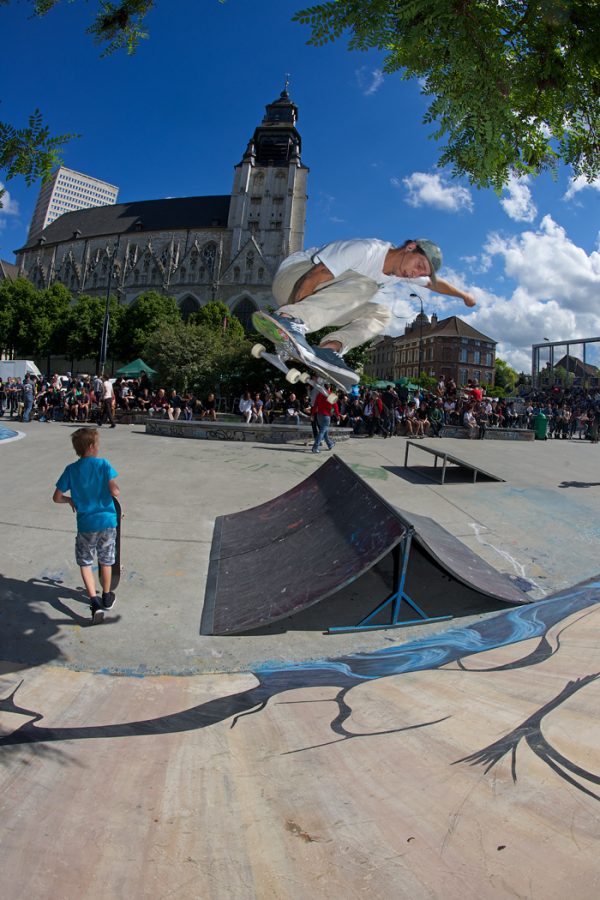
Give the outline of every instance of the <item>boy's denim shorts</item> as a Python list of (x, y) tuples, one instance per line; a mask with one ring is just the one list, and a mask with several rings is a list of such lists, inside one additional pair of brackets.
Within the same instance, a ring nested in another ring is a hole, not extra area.
[(92, 566), (96, 554), (99, 565), (111, 566), (115, 563), (116, 553), (116, 543), (117, 529), (113, 527), (96, 532), (78, 532), (76, 536), (75, 551), (76, 561), (79, 566)]

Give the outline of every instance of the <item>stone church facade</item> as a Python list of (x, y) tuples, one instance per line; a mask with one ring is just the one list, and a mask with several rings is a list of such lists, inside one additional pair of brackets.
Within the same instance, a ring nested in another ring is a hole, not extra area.
[(75, 295), (106, 296), (108, 292), (118, 295), (121, 302), (130, 305), (144, 292), (153, 290), (176, 298), (184, 318), (210, 300), (222, 300), (246, 327), (254, 310), (273, 303), (270, 291), (273, 276), (282, 259), (303, 247), (306, 212), (308, 168), (301, 163), (301, 139), (296, 127), (298, 112), (285, 87), (279, 98), (267, 106), (265, 116), (249, 142), (241, 162), (235, 166), (231, 195), (153, 200), (103, 206), (64, 214), (44, 229), (40, 238), (16, 251), (18, 272), (40, 289), (60, 281)]

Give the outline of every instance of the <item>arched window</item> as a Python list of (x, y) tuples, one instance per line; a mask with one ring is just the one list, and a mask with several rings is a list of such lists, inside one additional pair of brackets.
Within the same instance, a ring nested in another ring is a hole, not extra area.
[(246, 255), (246, 268), (248, 269), (252, 269), (254, 262), (254, 253), (253, 251), (249, 251)]
[(215, 268), (217, 251), (217, 245), (213, 242), (206, 244), (202, 251), (202, 258), (208, 273), (209, 277), (213, 277)]
[(232, 313), (236, 316), (243, 326), (245, 330), (252, 331), (253, 329), (251, 317), (254, 312), (258, 309), (257, 305), (251, 299), (246, 297), (240, 300), (235, 306)]
[(192, 313), (197, 311), (200, 307), (200, 303), (195, 297), (188, 295), (179, 303), (181, 315), (184, 321), (187, 321)]

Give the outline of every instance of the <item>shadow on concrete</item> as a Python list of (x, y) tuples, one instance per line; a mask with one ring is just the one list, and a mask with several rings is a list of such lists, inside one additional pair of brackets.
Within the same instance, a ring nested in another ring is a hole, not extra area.
[[(296, 614), (261, 628), (238, 633), (249, 635), (269, 635), (297, 631), (325, 631), (331, 627), (355, 625), (371, 612), (375, 607), (394, 592), (394, 561), (391, 552), (367, 572), (346, 588)], [(414, 543), (411, 552), (411, 563), (406, 583), (406, 593), (431, 617), (451, 615), (455, 618), (486, 614), (506, 609), (507, 603), (482, 596), (447, 574), (429, 555)], [(409, 605), (403, 605), (401, 618), (414, 626), (422, 621)], [(382, 624), (389, 620), (390, 612), (389, 607), (373, 619), (371, 624)]]
[[(93, 626), (90, 615), (88, 597), (84, 591), (70, 589), (58, 581), (33, 579), (22, 581), (0, 575), (0, 659), (6, 661), (1, 670), (7, 672), (12, 664), (15, 671), (28, 666), (35, 666), (64, 658), (60, 648), (61, 631), (65, 626), (100, 627), (119, 620), (119, 616), (106, 618), (101, 626)], [(60, 616), (52, 615), (51, 610), (55, 611)]]
[[(441, 484), (442, 467), (415, 465), (410, 464), (410, 467), (382, 466), (382, 468), (394, 475), (408, 482), (415, 484), (429, 484), (434, 483)], [(452, 465), (446, 468), (445, 485), (461, 484), (473, 484), (473, 470)], [(475, 486), (481, 483), (497, 483), (499, 479), (487, 475), (478, 470)]]
[(596, 486), (600, 486), (600, 482), (592, 482), (570, 481), (564, 481), (557, 486), (560, 488), (584, 488)]

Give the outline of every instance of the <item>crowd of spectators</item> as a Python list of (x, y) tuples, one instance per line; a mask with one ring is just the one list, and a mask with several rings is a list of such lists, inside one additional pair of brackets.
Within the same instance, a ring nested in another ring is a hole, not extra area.
[[(428, 436), (441, 437), (448, 426), (468, 429), (470, 437), (483, 438), (489, 428), (533, 428), (539, 413), (546, 417), (548, 437), (558, 439), (589, 439), (597, 443), (600, 427), (600, 388), (554, 388), (511, 399), (489, 397), (475, 381), (459, 388), (452, 379), (440, 377), (433, 390), (388, 386), (381, 390), (362, 386), (349, 395), (341, 392), (331, 418), (332, 426), (351, 429), (355, 435), (387, 438), (402, 436), (421, 438)], [(0, 416), (27, 420), (101, 423), (104, 393), (100, 376), (55, 374), (50, 378), (28, 376), (22, 381), (12, 379), (0, 384)], [(146, 375), (136, 379), (112, 378), (112, 408), (117, 417), (136, 413), (175, 420), (217, 420), (219, 403), (213, 391), (201, 399), (191, 392), (180, 394), (174, 389), (153, 386)], [(245, 391), (229, 411), (239, 416), (243, 422), (261, 424), (310, 422), (314, 417), (315, 393), (303, 385), (300, 390), (278, 389), (266, 384), (261, 391)]]
[[(532, 429), (540, 412), (547, 419), (547, 435), (551, 438), (586, 438), (597, 442), (600, 423), (600, 389), (573, 389), (564, 391), (559, 388), (509, 399), (497, 398), (487, 395), (477, 382), (469, 381), (466, 386), (458, 388), (453, 379), (440, 377), (434, 390), (410, 390), (406, 387), (390, 386), (380, 390), (361, 386), (354, 394), (340, 393), (336, 411), (332, 411), (331, 424), (343, 428), (349, 428), (357, 435), (387, 438), (398, 436), (421, 438), (428, 436), (441, 437), (449, 427), (466, 429), (472, 438), (484, 438), (488, 429)], [(307, 388), (301, 396), (283, 391), (273, 391), (266, 387), (261, 393), (245, 392), (239, 401), (239, 409), (243, 422), (260, 424), (276, 421), (299, 424), (302, 419), (309, 421), (314, 405), (314, 396)]]
[[(35, 418), (41, 422), (66, 421), (81, 423), (101, 423), (106, 392), (101, 376), (79, 375), (69, 373), (65, 376), (54, 374), (51, 378), (29, 375), (22, 380), (10, 378), (5, 382), (0, 381), (0, 415), (24, 421)], [(154, 388), (147, 376), (143, 375), (138, 379), (110, 378), (112, 389), (111, 408), (117, 416), (137, 413), (168, 418), (172, 420), (187, 420), (203, 418), (217, 419), (217, 401), (214, 393), (210, 393), (202, 400), (191, 393), (179, 394), (175, 389)]]

